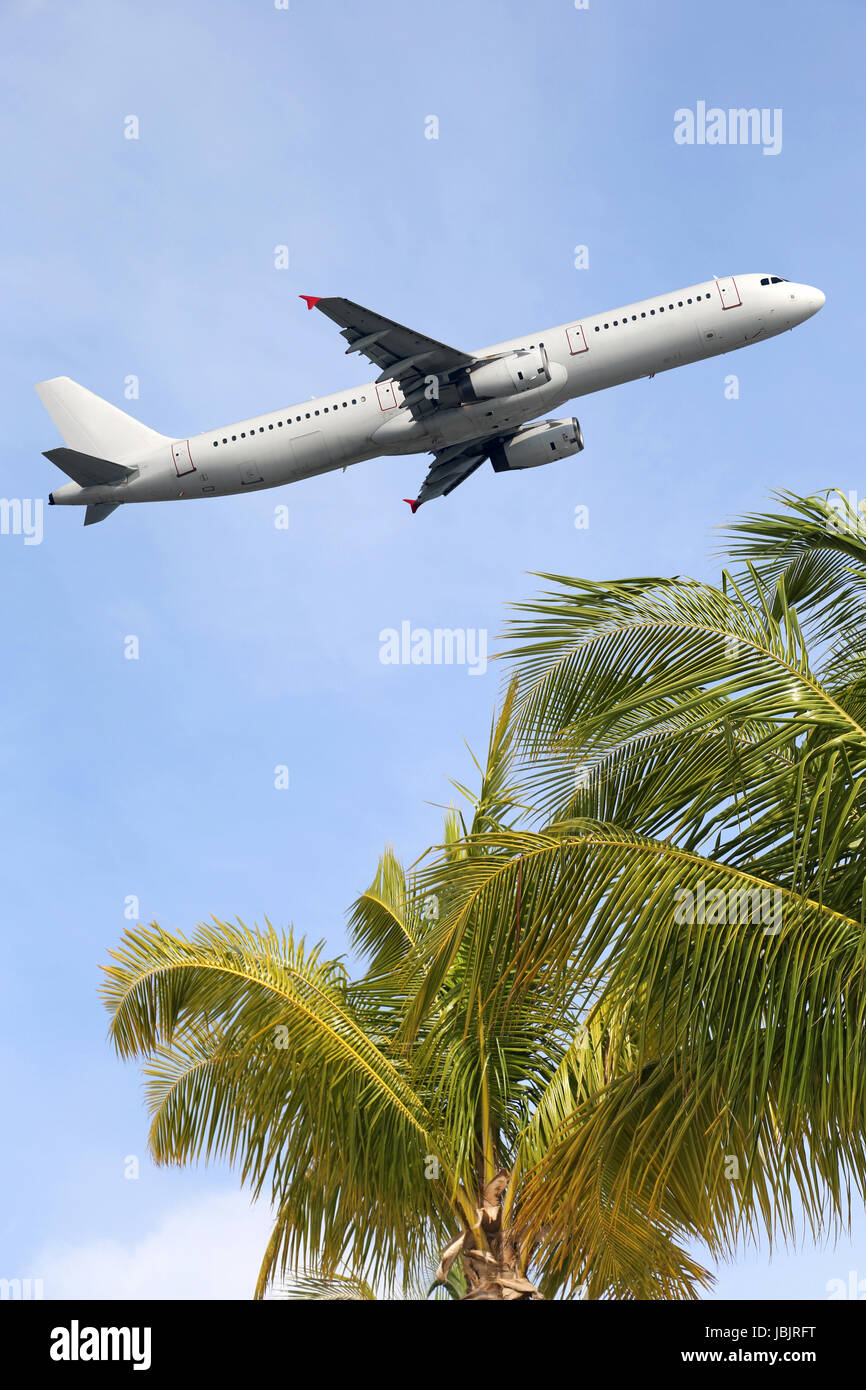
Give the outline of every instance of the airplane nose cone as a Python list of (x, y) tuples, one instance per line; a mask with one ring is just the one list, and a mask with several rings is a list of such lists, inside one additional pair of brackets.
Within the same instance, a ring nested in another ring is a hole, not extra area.
[(813, 315), (819, 311), (824, 305), (826, 301), (826, 297), (824, 293), (815, 287), (808, 287), (805, 295), (809, 316)]

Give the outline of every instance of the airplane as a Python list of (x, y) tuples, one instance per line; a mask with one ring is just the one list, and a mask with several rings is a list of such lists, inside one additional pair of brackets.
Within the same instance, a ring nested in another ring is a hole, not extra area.
[(341, 297), (299, 296), (338, 326), (349, 354), (360, 353), (381, 370), (374, 381), (184, 439), (160, 434), (65, 376), (38, 383), (36, 389), (66, 444), (43, 454), (73, 480), (49, 494), (49, 504), (85, 506), (85, 526), (104, 520), (121, 504), (221, 496), (277, 487), (381, 456), (432, 452), (433, 460), (416, 499), (406, 499), (414, 514), (426, 501), (449, 494), (488, 459), (497, 473), (532, 468), (579, 453), (585, 445), (577, 418), (539, 420), (537, 416), (584, 395), (748, 346), (794, 328), (819, 311), (826, 301), (821, 290), (774, 275), (756, 273), (718, 278), (467, 353), (425, 336)]

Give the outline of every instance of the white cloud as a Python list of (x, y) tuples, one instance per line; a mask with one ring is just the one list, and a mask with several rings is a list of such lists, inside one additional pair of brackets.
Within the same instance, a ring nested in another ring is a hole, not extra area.
[(128, 1244), (106, 1238), (79, 1245), (53, 1243), (45, 1245), (31, 1263), (43, 1280), (45, 1299), (251, 1299), (261, 1261), (272, 1228), (267, 1204), (252, 1205), (244, 1193), (231, 1191), (213, 1195), (168, 1214), (150, 1234)]

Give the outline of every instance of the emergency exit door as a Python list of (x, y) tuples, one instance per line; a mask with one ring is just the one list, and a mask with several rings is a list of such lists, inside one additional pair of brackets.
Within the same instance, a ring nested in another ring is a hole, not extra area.
[(566, 335), (571, 355), (575, 355), (581, 353), (586, 352), (588, 348), (582, 324), (577, 324), (566, 328)]

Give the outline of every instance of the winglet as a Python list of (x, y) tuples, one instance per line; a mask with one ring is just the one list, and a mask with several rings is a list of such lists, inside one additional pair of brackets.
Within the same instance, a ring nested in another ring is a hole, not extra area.
[(415, 514), (420, 504), (418, 500), (405, 498), (403, 499), (410, 507), (413, 515)]
[(306, 301), (308, 309), (309, 310), (313, 309), (320, 300), (322, 296), (314, 296), (301, 294), (299, 297)]

